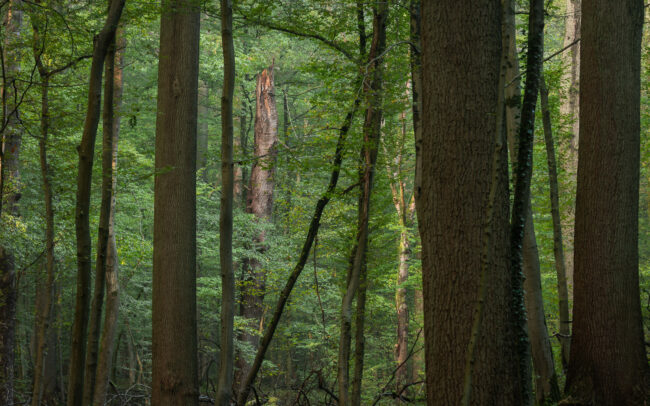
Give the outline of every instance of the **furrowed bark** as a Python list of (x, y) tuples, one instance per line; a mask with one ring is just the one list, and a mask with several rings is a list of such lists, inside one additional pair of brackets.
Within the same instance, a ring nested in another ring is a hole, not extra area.
[(612, 2), (601, 0), (583, 0), (582, 7), (580, 81), (580, 135), (577, 189), (575, 212), (575, 249), (574, 300), (570, 360), (567, 375), (566, 393), (571, 396), (571, 404), (624, 405), (642, 405), (650, 402), (650, 372), (643, 329), (639, 284), (639, 206), (641, 115), (641, 44), (645, 2), (638, 0)]
[(199, 396), (197, 336), (196, 285), (196, 164), (200, 19), (200, 6), (195, 0), (165, 0), (163, 4), (161, 19), (155, 154), (154, 217), (153, 287), (152, 308), (152, 406), (197, 406)]

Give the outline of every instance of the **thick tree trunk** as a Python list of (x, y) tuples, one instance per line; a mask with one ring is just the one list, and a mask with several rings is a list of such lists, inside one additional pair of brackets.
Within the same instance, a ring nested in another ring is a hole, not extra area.
[[(118, 278), (119, 264), (115, 237), (116, 177), (119, 132), (120, 128), (120, 109), (122, 101), (123, 85), (123, 57), (126, 44), (123, 30), (117, 29), (115, 46), (108, 51), (105, 75), (105, 95), (112, 94), (112, 97), (105, 96), (104, 111), (104, 137), (103, 168), (104, 178), (110, 175), (110, 201), (108, 224), (108, 245), (106, 249), (105, 274), (106, 292), (106, 305), (103, 329), (99, 348), (92, 401), (94, 406), (104, 406), (108, 387), (109, 375), (112, 368), (113, 350), (115, 345), (114, 341), (119, 313), (119, 283)], [(102, 193), (109, 193), (105, 188)]]
[[(501, 99), (500, 79), (501, 41), (501, 8), (498, 0), (468, 1), (422, 2), (422, 69), (423, 73), (422, 146), (422, 167), (420, 195), (416, 201), (422, 245), (422, 256), (427, 387), (428, 405), (460, 404), (465, 392), (470, 340), (476, 340), (471, 377), (471, 404), (522, 405), (524, 400), (514, 347), (513, 314), (511, 306), (512, 281), (509, 276), (508, 247), (508, 198), (506, 150), (503, 146), (499, 114), (494, 114)], [(472, 332), (480, 308), (480, 331)], [(484, 294), (477, 294), (481, 284)]]
[[(560, 107), (560, 115), (567, 123), (569, 135), (568, 142), (559, 144), (563, 157), (561, 161), (564, 170), (567, 175), (567, 179), (564, 193), (570, 196), (575, 196), (575, 190), (578, 162), (578, 150), (580, 121), (579, 116), (580, 104), (579, 99), (580, 79), (579, 75), (580, 69), (580, 53), (581, 48), (580, 35), (582, 14), (581, 9), (581, 0), (566, 0), (564, 40), (564, 47), (571, 46), (564, 54), (564, 60), (565, 70), (562, 78), (563, 84), (566, 88), (566, 95)], [(570, 204), (565, 205), (563, 214), (564, 244), (566, 248), (565, 265), (569, 295), (572, 299), (573, 286), (574, 234), (575, 213), (573, 199)]]
[(161, 22), (156, 139), (154, 206), (154, 223), (152, 363), (152, 405), (163, 406), (198, 405), (198, 373), (196, 301), (196, 154), (200, 7), (194, 0), (168, 0), (163, 3)]
[(222, 289), (220, 347), (220, 362), (217, 393), (216, 397), (218, 406), (230, 406), (232, 395), (234, 348), (235, 281), (232, 252), (234, 184), (233, 139), (234, 138), (233, 107), (233, 100), (235, 80), (235, 55), (232, 30), (232, 0), (221, 0), (221, 17), (224, 66), (224, 79), (221, 106), (222, 137), (221, 144), (221, 166), (222, 188), (220, 207), (220, 262)]
[[(351, 340), (352, 310), (352, 304), (360, 283), (361, 275), (365, 268), (365, 260), (368, 238), (368, 227), (370, 215), (370, 200), (373, 186), (374, 174), (381, 131), (383, 91), (383, 53), (386, 46), (386, 28), (388, 13), (388, 7), (387, 2), (377, 2), (373, 5), (373, 36), (368, 57), (368, 70), (370, 79), (364, 80), (363, 92), (367, 104), (364, 121), (363, 134), (363, 145), (361, 153), (361, 168), (359, 174), (359, 182), (361, 191), (358, 206), (358, 218), (356, 236), (348, 273), (346, 290), (342, 300), (337, 378), (338, 383), (339, 406), (356, 405), (360, 400), (356, 398), (350, 398), (349, 364)], [(353, 389), (356, 397), (360, 392), (359, 388)]]
[(638, 229), (640, 151), (640, 56), (644, 5), (642, 0), (629, 0), (613, 3), (602, 0), (584, 0), (582, 7), (580, 87), (580, 153), (576, 204), (574, 298), (573, 330), (566, 392), (579, 404), (622, 405), (643, 404), (650, 401), (650, 374), (644, 343), (639, 292)]
[(540, 94), (547, 159), (551, 208), (551, 213), (553, 225), (554, 258), (557, 277), (557, 284), (559, 304), (559, 316), (560, 320), (559, 333), (559, 339), (561, 347), (561, 355), (562, 365), (565, 372), (569, 362), (571, 325), (569, 307), (569, 301), (567, 281), (565, 266), (565, 257), (563, 247), (562, 229), (560, 213), (558, 178), (554, 142), (552, 131), (551, 120), (548, 103), (548, 90), (544, 78), (542, 78), (540, 90)]
[(75, 218), (77, 247), (77, 277), (75, 313), (72, 335), (72, 344), (69, 368), (68, 393), (68, 406), (82, 406), (85, 367), (86, 337), (90, 308), (91, 244), (89, 218), (92, 172), (95, 142), (101, 110), (101, 96), (102, 74), (104, 62), (108, 48), (113, 38), (121, 15), (125, 0), (112, 0), (104, 26), (95, 39), (89, 80), (88, 101), (86, 116), (81, 143), (78, 149), (79, 161)]
[[(20, 177), (19, 168), (19, 161), (22, 138), (22, 133), (20, 125), (19, 107), (15, 102), (16, 77), (20, 69), (20, 54), (16, 52), (17, 48), (16, 42), (20, 35), (20, 30), (22, 22), (22, 2), (18, 0), (11, 0), (4, 17), (4, 39), (2, 60), (3, 66), (2, 99), (2, 120), (0, 162), (0, 212), (12, 216), (19, 215), (17, 203), (21, 196), (19, 188)], [(14, 400), (14, 362), (15, 320), (17, 292), (16, 291), (14, 255), (10, 247), (0, 246), (0, 403), (12, 404)]]
[[(274, 74), (272, 66), (258, 74), (256, 90), (256, 109), (254, 131), (254, 160), (247, 197), (247, 203), (246, 212), (254, 214), (259, 223), (271, 220), (275, 182), (274, 177), (278, 137), (277, 132), (278, 118), (275, 99)], [(266, 272), (263, 268), (262, 264), (257, 258), (249, 258), (244, 261), (244, 280), (242, 287), (240, 309), (240, 315), (246, 318), (250, 329), (261, 330), (261, 321), (263, 313), (263, 303), (266, 287)], [(240, 352), (237, 358), (237, 370), (235, 378), (236, 384), (241, 392), (243, 382), (250, 369), (250, 365)], [(265, 243), (266, 236), (263, 230), (254, 239), (251, 245), (256, 246), (259, 254), (264, 254), (267, 250)], [(249, 344), (256, 350), (259, 346), (259, 335), (242, 332), (238, 338)]]

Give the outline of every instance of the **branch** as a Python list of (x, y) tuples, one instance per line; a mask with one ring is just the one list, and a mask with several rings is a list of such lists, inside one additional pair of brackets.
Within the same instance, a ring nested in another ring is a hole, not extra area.
[(316, 33), (311, 33), (299, 31), (295, 29), (280, 26), (273, 23), (249, 17), (242, 13), (242, 16), (244, 20), (250, 23), (256, 24), (266, 28), (305, 38), (309, 38), (317, 40), (329, 47), (339, 52), (349, 60), (354, 63), (358, 63), (357, 59), (347, 50), (341, 45), (332, 40), (328, 39), (321, 35)]

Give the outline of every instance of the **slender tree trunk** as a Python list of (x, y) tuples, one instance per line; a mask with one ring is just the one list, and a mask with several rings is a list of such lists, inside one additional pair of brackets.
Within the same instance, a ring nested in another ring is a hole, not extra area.
[(113, 161), (114, 101), (114, 69), (115, 47), (115, 35), (113, 35), (107, 54), (105, 62), (104, 88), (102, 166), (101, 202), (97, 238), (97, 247), (94, 291), (91, 306), (85, 365), (85, 376), (82, 399), (82, 405), (92, 405), (95, 385), (101, 327), (101, 318), (103, 310), (107, 271), (107, 254), (109, 242), (109, 234), (112, 200)]
[(363, 133), (363, 145), (361, 153), (361, 169), (359, 175), (361, 193), (359, 197), (357, 231), (347, 281), (348, 281), (341, 308), (341, 320), (338, 361), (338, 383), (339, 405), (354, 405), (359, 404), (360, 388), (353, 388), (354, 397), (350, 398), (349, 389), (349, 364), (351, 340), (352, 303), (359, 287), (361, 276), (365, 268), (365, 257), (367, 249), (368, 235), (368, 226), (370, 215), (370, 199), (372, 191), (377, 154), (381, 131), (383, 83), (383, 53), (386, 46), (386, 28), (388, 13), (388, 7), (387, 2), (376, 2), (373, 8), (373, 36), (368, 58), (369, 79), (364, 80), (364, 95), (367, 105), (364, 122)]
[(54, 265), (55, 261), (54, 254), (54, 217), (53, 200), (47, 156), (47, 148), (50, 122), (49, 109), (49, 75), (42, 62), (38, 43), (40, 39), (35, 23), (34, 25), (34, 55), (41, 82), (41, 117), (39, 146), (40, 166), (43, 185), (46, 231), (45, 229), (46, 249), (46, 280), (45, 285), (41, 290), (41, 306), (37, 306), (36, 324), (37, 328), (35, 333), (36, 341), (36, 346), (34, 366), (34, 375), (32, 391), (32, 406), (40, 406), (43, 393), (45, 370), (45, 360), (49, 351), (54, 352), (54, 348), (48, 348), (49, 324), (51, 319), (52, 299), (54, 292)]
[(84, 382), (86, 343), (85, 339), (88, 328), (88, 319), (90, 308), (91, 245), (89, 221), (90, 202), (95, 140), (101, 111), (101, 96), (102, 74), (104, 62), (109, 46), (114, 37), (115, 31), (121, 15), (125, 0), (111, 0), (107, 18), (103, 28), (95, 38), (89, 82), (87, 111), (81, 143), (78, 149), (79, 161), (75, 218), (77, 247), (77, 277), (75, 313), (72, 335), (72, 344), (69, 368), (68, 393), (68, 406), (82, 406)]
[(354, 357), (355, 361), (352, 381), (351, 382), (352, 389), (351, 394), (351, 404), (361, 405), (361, 399), (363, 379), (363, 375), (365, 348), (365, 319), (366, 301), (368, 285), (367, 266), (364, 258), (364, 268), (361, 272), (357, 296), (355, 319), (355, 352)]
[(115, 46), (110, 48), (107, 58), (105, 74), (104, 130), (103, 172), (105, 181), (110, 175), (110, 191), (104, 188), (103, 193), (108, 193), (110, 198), (108, 225), (108, 245), (106, 249), (105, 274), (106, 292), (106, 305), (103, 329), (98, 353), (95, 384), (92, 396), (93, 405), (98, 406), (104, 405), (108, 387), (109, 375), (112, 368), (113, 350), (115, 346), (114, 342), (119, 313), (119, 282), (118, 278), (119, 266), (115, 236), (116, 176), (120, 122), (120, 109), (122, 101), (123, 85), (123, 58), (126, 42), (123, 30), (117, 29)]
[[(559, 143), (562, 154), (561, 164), (567, 176), (564, 194), (574, 197), (578, 163), (578, 150), (580, 121), (579, 116), (580, 104), (579, 99), (580, 79), (579, 75), (580, 69), (580, 53), (581, 48), (580, 35), (582, 14), (581, 9), (581, 0), (566, 0), (564, 40), (564, 47), (571, 46), (564, 56), (565, 71), (562, 78), (563, 84), (567, 90), (566, 95), (560, 107), (560, 115), (567, 123), (568, 131), (570, 135), (567, 143)], [(573, 272), (574, 266), (573, 262), (575, 207), (571, 198), (571, 203), (564, 205), (563, 217), (564, 241), (567, 253), (565, 257), (565, 266), (570, 299), (573, 295)]]
[[(541, 273), (538, 250), (535, 233), (530, 197), (527, 204), (522, 251), (523, 256), (524, 296), (530, 336), (531, 355), (533, 360), (536, 403), (543, 404), (547, 401), (558, 401), (560, 394), (554, 364), (552, 350), (545, 319), (541, 281)], [(521, 113), (521, 97), (519, 79), (519, 64), (516, 46), (516, 30), (513, 0), (505, 0), (504, 5), (504, 29), (508, 32), (508, 41), (503, 45), (508, 47), (508, 62), (506, 74), (506, 130), (511, 160), (516, 169), (518, 161), (517, 153)]]
[[(535, 110), (543, 63), (543, 48), (544, 4), (543, 0), (533, 0), (530, 4), (528, 45), (526, 69), (526, 81), (521, 111), (517, 153), (517, 164), (514, 171), (514, 195), (510, 235), (510, 254), (513, 296), (511, 305), (514, 316), (515, 335), (517, 339), (515, 348), (518, 356), (519, 372), (523, 398), (523, 403), (527, 404), (531, 402), (532, 389), (531, 388), (530, 347), (528, 329), (534, 328), (536, 340), (533, 347), (537, 350), (534, 355), (538, 371), (541, 371), (541, 381), (538, 390), (544, 389), (544, 395), (537, 398), (552, 397), (558, 394), (551, 389), (556, 382), (544, 318), (539, 271), (538, 258), (532, 220), (530, 198), (530, 187), (532, 176), (532, 168)], [(524, 245), (529, 253), (527, 267), (530, 273), (528, 285), (524, 286)], [(524, 287), (529, 289), (529, 308), (525, 308)], [(533, 316), (533, 322), (527, 325), (526, 310)], [(528, 228), (528, 238), (525, 237)]]
[[(4, 212), (11, 216), (18, 216), (18, 201), (21, 195), (19, 188), (20, 177), (19, 168), (19, 161), (22, 138), (22, 132), (20, 128), (19, 106), (15, 102), (16, 77), (20, 69), (20, 48), (15, 45), (20, 36), (20, 30), (22, 23), (22, 2), (18, 0), (11, 0), (4, 18), (4, 33), (5, 37), (2, 52), (2, 121), (0, 161), (0, 213)], [(11, 405), (14, 400), (14, 354), (16, 301), (17, 297), (15, 277), (15, 265), (13, 252), (10, 247), (0, 246), (0, 401)]]
[[(287, 301), (296, 282), (303, 270), (306, 263), (312, 246), (317, 235), (322, 214), (336, 188), (340, 173), (345, 143), (354, 116), (360, 104), (360, 99), (357, 97), (351, 110), (347, 114), (339, 131), (339, 136), (336, 147), (333, 162), (333, 166), (328, 186), (325, 192), (317, 202), (307, 235), (298, 260), (281, 293), (273, 313), (272, 318), (265, 331), (249, 373), (237, 398), (237, 406), (244, 406), (250, 393), (251, 387), (261, 366), (271, 341), (278, 325)], [(353, 85), (358, 86), (358, 82)]]
[(197, 2), (190, 0), (169, 0), (163, 2), (161, 23), (156, 134), (156, 169), (154, 197), (154, 226), (152, 376), (152, 405), (163, 406), (198, 405), (198, 373), (196, 299), (196, 153), (200, 8)]
[(410, 39), (411, 43), (410, 52), (411, 77), (412, 81), (412, 107), (413, 125), (415, 142), (416, 164), (414, 188), (414, 195), (416, 202), (419, 197), (421, 190), (421, 180), (422, 164), (421, 160), (422, 140), (422, 129), (421, 120), (422, 102), (421, 98), (422, 92), (422, 73), (421, 50), (422, 46), (421, 41), (421, 12), (420, 0), (411, 0), (409, 9), (410, 13)]
[(209, 89), (205, 81), (199, 80), (199, 91), (198, 118), (199, 118), (197, 136), (197, 171), (199, 172), (201, 181), (207, 182), (207, 166), (209, 129), (208, 124), (210, 119), (209, 98)]
[(221, 166), (222, 188), (220, 208), (220, 262), (222, 289), (220, 346), (220, 365), (216, 398), (218, 406), (230, 406), (232, 397), (234, 346), (235, 280), (232, 253), (234, 182), (233, 142), (234, 135), (233, 112), (233, 100), (235, 80), (235, 58), (232, 28), (232, 0), (221, 0), (222, 36), (224, 67), (224, 79), (221, 106), (222, 137), (221, 144)]
[[(525, 398), (517, 364), (518, 358), (513, 349), (515, 342), (511, 301), (513, 280), (509, 277), (507, 155), (503, 143), (501, 115), (495, 112), (502, 101), (502, 87), (505, 81), (500, 74), (501, 48), (501, 2), (491, 0), (422, 2), (422, 159), (420, 195), (416, 201), (422, 245), (422, 257), (427, 387), (427, 405), (470, 403), (474, 404), (523, 405)], [(471, 372), (471, 403), (466, 397), (468, 359)], [(473, 357), (468, 353), (472, 340), (476, 343)]]
[(650, 375), (644, 341), (639, 290), (638, 226), (640, 157), (640, 74), (641, 42), (644, 7), (642, 0), (629, 0), (613, 3), (601, 0), (584, 0), (582, 6), (580, 88), (580, 152), (576, 201), (574, 299), (573, 331), (567, 382), (567, 392), (576, 404), (621, 405), (640, 405), (650, 402)]
[[(415, 210), (414, 200), (407, 206), (406, 195), (406, 188), (402, 166), (404, 151), (404, 146), (406, 142), (406, 112), (402, 112), (401, 117), (402, 124), (401, 137), (397, 146), (398, 150), (392, 166), (387, 162), (387, 169), (393, 201), (397, 216), (400, 233), (398, 252), (398, 268), (396, 298), (397, 320), (397, 341), (395, 349), (395, 359), (398, 367), (395, 373), (396, 392), (400, 392), (401, 388), (408, 383), (408, 367), (406, 363), (408, 356), (409, 313), (407, 299), (407, 291), (405, 284), (408, 279), (409, 260), (411, 255), (408, 229)], [(387, 160), (391, 153), (385, 149)]]
[(562, 229), (560, 213), (558, 178), (554, 142), (552, 132), (551, 120), (548, 103), (548, 90), (546, 86), (545, 80), (543, 76), (540, 89), (540, 94), (547, 159), (551, 207), (551, 211), (553, 226), (554, 257), (557, 276), (557, 285), (558, 291), (560, 320), (559, 333), (559, 339), (561, 347), (561, 358), (564, 371), (566, 371), (569, 360), (571, 325), (569, 309), (569, 299), (565, 266), (565, 257), (563, 247)]
[[(246, 211), (255, 215), (258, 222), (266, 222), (270, 220), (272, 212), (275, 183), (274, 177), (278, 138), (277, 133), (278, 117), (276, 108), (273, 65), (258, 75), (256, 90), (256, 99), (254, 160), (247, 197), (247, 204)], [(241, 294), (240, 315), (246, 319), (250, 329), (260, 329), (263, 312), (263, 301), (266, 289), (266, 274), (261, 262), (255, 258), (249, 258), (244, 261), (245, 273)], [(243, 382), (250, 369), (250, 365), (240, 352), (237, 358), (237, 370), (235, 378), (236, 384), (241, 392)], [(254, 239), (252, 245), (257, 247), (258, 254), (263, 254), (268, 250), (265, 242), (266, 236), (263, 230)], [(259, 335), (242, 332), (239, 339), (249, 344), (256, 350), (259, 346)]]
[[(421, 344), (423, 339), (419, 336), (418, 346), (414, 348), (414, 351), (411, 357), (412, 361), (412, 374), (411, 378), (412, 382), (417, 382), (421, 381), (424, 369), (425, 359), (424, 349)], [(415, 315), (414, 319), (418, 320), (422, 319), (424, 311), (423, 306), (423, 293), (421, 288), (416, 287), (414, 290), (414, 303), (413, 307)], [(420, 282), (419, 286), (423, 286)], [(421, 277), (417, 278), (421, 280)]]

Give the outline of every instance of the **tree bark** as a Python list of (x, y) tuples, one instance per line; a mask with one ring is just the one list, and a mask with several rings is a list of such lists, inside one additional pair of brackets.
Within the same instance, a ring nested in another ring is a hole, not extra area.
[[(18, 201), (21, 195), (19, 189), (20, 176), (19, 167), (19, 161), (22, 139), (22, 133), (20, 126), (19, 106), (16, 102), (16, 77), (20, 69), (20, 56), (15, 50), (19, 49), (16, 45), (22, 23), (22, 2), (18, 0), (11, 0), (4, 18), (4, 32), (5, 36), (2, 51), (2, 121), (0, 161), (0, 215), (3, 211), (10, 216), (19, 216)], [(12, 404), (14, 400), (14, 357), (16, 299), (15, 264), (13, 252), (10, 247), (0, 246), (0, 402)]]
[(31, 406), (40, 406), (43, 393), (45, 370), (45, 361), (48, 351), (54, 352), (54, 348), (48, 348), (48, 341), (49, 325), (51, 320), (52, 300), (54, 293), (55, 260), (54, 253), (54, 215), (53, 200), (47, 156), (47, 149), (50, 123), (49, 108), (49, 73), (42, 62), (42, 55), (39, 45), (40, 38), (38, 28), (32, 18), (34, 41), (34, 57), (41, 81), (41, 114), (39, 148), (40, 165), (42, 181), (45, 212), (45, 218), (46, 228), (45, 232), (46, 248), (46, 281), (41, 290), (41, 305), (36, 307), (36, 324), (37, 328), (35, 334), (36, 347), (34, 363), (34, 371)]
[(220, 362), (217, 393), (216, 397), (218, 406), (230, 406), (232, 397), (234, 346), (235, 281), (232, 252), (234, 184), (233, 140), (234, 136), (233, 109), (233, 101), (235, 81), (235, 54), (232, 29), (232, 0), (221, 0), (221, 18), (224, 70), (224, 77), (221, 107), (222, 138), (221, 143), (221, 166), (222, 188), (220, 207), (220, 226), (219, 230), (220, 246), (220, 262), (222, 293), (220, 345)]
[(97, 239), (95, 280), (90, 317), (85, 365), (85, 376), (82, 399), (83, 405), (90, 405), (93, 401), (98, 360), (99, 342), (101, 331), (101, 318), (103, 310), (107, 272), (107, 255), (109, 243), (109, 233), (112, 203), (113, 179), (113, 161), (114, 99), (115, 33), (108, 48), (105, 63), (103, 113), (102, 175), (100, 212)]
[[(273, 204), (273, 197), (275, 182), (274, 178), (278, 137), (277, 132), (278, 118), (275, 99), (274, 74), (273, 65), (258, 74), (256, 90), (256, 109), (254, 130), (254, 162), (251, 172), (246, 211), (255, 215), (258, 222), (267, 222), (271, 219)], [(263, 313), (263, 301), (266, 289), (266, 273), (261, 262), (255, 258), (248, 258), (243, 262), (245, 274), (241, 292), (240, 315), (246, 319), (250, 329), (262, 330), (260, 325)], [(240, 352), (237, 358), (237, 371), (235, 377), (236, 385), (242, 390), (241, 386), (250, 369), (250, 365)], [(265, 253), (268, 248), (265, 243), (266, 233), (262, 231), (253, 239), (252, 244), (260, 255)], [(240, 340), (246, 342), (256, 350), (259, 346), (259, 335), (242, 332), (239, 336)]]
[(356, 398), (350, 398), (349, 364), (351, 339), (352, 303), (359, 287), (361, 275), (365, 268), (365, 260), (368, 238), (368, 227), (370, 215), (370, 201), (373, 185), (375, 167), (381, 131), (383, 92), (383, 55), (386, 45), (386, 29), (388, 13), (388, 2), (378, 1), (373, 5), (373, 36), (368, 57), (367, 73), (370, 78), (364, 80), (363, 92), (367, 104), (364, 121), (363, 132), (363, 145), (361, 153), (361, 168), (359, 174), (359, 182), (361, 191), (358, 206), (358, 216), (355, 242), (352, 251), (352, 255), (348, 272), (346, 290), (342, 300), (340, 326), (340, 334), (337, 372), (339, 405), (343, 406), (359, 404), (360, 388), (352, 388)]
[[(407, 301), (407, 290), (405, 286), (409, 273), (409, 261), (411, 253), (409, 238), (409, 232), (415, 208), (414, 199), (407, 206), (406, 193), (406, 187), (402, 165), (406, 140), (406, 112), (402, 112), (401, 117), (402, 124), (401, 137), (398, 143), (393, 164), (387, 163), (387, 170), (393, 202), (396, 212), (400, 233), (398, 251), (398, 268), (396, 298), (397, 322), (397, 341), (395, 349), (395, 360), (398, 368), (395, 373), (396, 393), (400, 393), (401, 388), (409, 382), (407, 359), (408, 355), (409, 309)], [(390, 154), (389, 150), (385, 150), (387, 161)]]
[[(529, 197), (527, 205), (524, 229), (522, 253), (523, 254), (524, 296), (530, 336), (530, 348), (533, 361), (536, 403), (543, 404), (548, 400), (556, 402), (559, 398), (560, 393), (555, 370), (551, 345), (546, 324), (542, 293), (540, 261), (535, 232), (531, 203)], [(506, 129), (511, 161), (516, 169), (518, 161), (517, 153), (521, 113), (521, 94), (519, 76), (519, 64), (516, 46), (516, 28), (513, 1), (507, 0), (504, 4), (504, 28), (507, 32), (508, 39), (503, 44), (508, 47), (508, 61), (506, 75)]]
[(571, 395), (575, 404), (622, 405), (643, 404), (650, 401), (650, 375), (644, 342), (639, 291), (638, 223), (640, 156), (640, 73), (641, 41), (644, 7), (642, 0), (626, 0), (615, 4), (602, 0), (584, 0), (582, 7), (580, 84), (580, 151), (576, 204), (574, 298), (573, 331), (566, 393)]
[[(515, 349), (517, 353), (519, 368), (519, 376), (523, 399), (523, 403), (528, 404), (532, 399), (530, 358), (531, 352), (528, 331), (532, 325), (536, 334), (535, 357), (542, 381), (538, 389), (552, 390), (554, 373), (551, 357), (549, 357), (550, 348), (544, 320), (543, 305), (538, 264), (532, 263), (536, 258), (531, 255), (527, 264), (531, 272), (527, 286), (530, 290), (528, 303), (531, 307), (526, 309), (524, 295), (524, 245), (528, 253), (534, 254), (536, 247), (531, 211), (530, 196), (530, 187), (532, 176), (532, 168), (535, 110), (543, 64), (544, 14), (544, 0), (535, 0), (530, 2), (528, 45), (526, 68), (526, 81), (521, 111), (521, 120), (518, 133), (517, 162), (514, 172), (514, 195), (510, 235), (510, 253), (513, 296), (511, 305), (514, 316), (516, 343)], [(527, 325), (526, 311), (535, 316), (533, 322)], [(528, 238), (524, 237), (528, 228)], [(537, 275), (532, 274), (537, 267)]]
[(199, 83), (198, 121), (197, 142), (197, 170), (202, 181), (207, 182), (207, 167), (209, 128), (208, 124), (210, 119), (209, 98), (209, 89), (207, 85), (204, 81), (200, 80)]
[[(560, 114), (567, 123), (569, 135), (568, 142), (559, 144), (563, 157), (561, 164), (567, 175), (567, 180), (564, 193), (570, 196), (574, 196), (578, 162), (578, 150), (580, 121), (579, 116), (580, 104), (579, 99), (580, 79), (579, 75), (580, 69), (580, 53), (581, 48), (580, 35), (582, 14), (581, 9), (581, 0), (566, 0), (566, 17), (564, 35), (564, 47), (570, 46), (564, 57), (565, 70), (562, 77), (563, 85), (567, 87), (566, 95), (560, 107)], [(564, 243), (566, 248), (565, 265), (569, 295), (572, 299), (573, 285), (573, 278), (575, 206), (572, 199), (571, 204), (565, 205), (563, 215)]]
[(108, 11), (108, 15), (103, 28), (96, 37), (94, 45), (89, 82), (87, 111), (81, 143), (78, 149), (79, 161), (75, 218), (77, 247), (77, 277), (75, 315), (73, 326), (68, 386), (68, 406), (82, 406), (84, 380), (86, 343), (85, 339), (88, 328), (89, 305), (90, 297), (91, 253), (91, 243), (89, 221), (89, 216), (94, 149), (101, 109), (101, 96), (102, 74), (104, 62), (109, 46), (114, 36), (124, 5), (125, 0), (112, 0)]
[(565, 257), (563, 247), (562, 228), (560, 212), (558, 178), (554, 142), (552, 132), (551, 120), (548, 103), (548, 90), (543, 76), (540, 89), (540, 94), (547, 159), (551, 208), (553, 227), (554, 258), (557, 277), (557, 287), (558, 291), (560, 324), (559, 329), (559, 338), (561, 349), (561, 355), (562, 365), (565, 373), (569, 362), (570, 346), (571, 322), (569, 308), (569, 300), (565, 262)]
[[(416, 202), (422, 245), (422, 256), (427, 392), (428, 405), (460, 404), (465, 394), (468, 351), (478, 308), (482, 308), (472, 367), (471, 404), (523, 405), (524, 400), (514, 347), (513, 314), (510, 301), (512, 288), (508, 258), (508, 219), (507, 152), (503, 145), (501, 118), (495, 112), (503, 98), (500, 86), (501, 40), (501, 2), (491, 0), (475, 1), (422, 2), (422, 159), (420, 195)], [(478, 294), (480, 284), (485, 294)]]
[(361, 401), (363, 378), (363, 374), (365, 350), (365, 319), (366, 303), (368, 284), (367, 265), (364, 259), (364, 268), (361, 273), (357, 295), (355, 318), (355, 347), (354, 360), (355, 358), (354, 369), (351, 384), (352, 389), (351, 394), (351, 404), (357, 405), (361, 405)]
[(161, 22), (156, 139), (154, 202), (154, 249), (153, 268), (152, 404), (164, 406), (198, 405), (198, 374), (196, 302), (196, 168), (198, 76), (200, 9), (198, 3), (191, 0), (168, 0), (163, 2)]
[(106, 251), (105, 269), (106, 305), (103, 330), (100, 343), (96, 370), (95, 385), (92, 397), (92, 403), (96, 406), (104, 406), (108, 388), (109, 376), (112, 366), (113, 352), (115, 345), (115, 336), (119, 314), (119, 282), (118, 278), (119, 264), (117, 253), (115, 230), (115, 220), (118, 143), (120, 127), (120, 109), (122, 101), (123, 87), (123, 58), (126, 42), (123, 30), (117, 29), (115, 45), (108, 51), (105, 75), (104, 128), (103, 165), (104, 180), (110, 175), (110, 192), (105, 188), (102, 193), (109, 193), (110, 199), (108, 226), (108, 245)]
[(421, 180), (422, 165), (421, 160), (422, 138), (421, 113), (422, 109), (422, 102), (421, 98), (422, 90), (422, 74), (421, 70), (422, 66), (421, 57), (421, 11), (420, 0), (411, 0), (409, 9), (410, 15), (410, 30), (409, 37), (411, 42), (410, 53), (410, 59), (412, 86), (412, 107), (413, 127), (415, 142), (416, 165), (414, 187), (414, 195), (416, 202), (419, 197), (421, 189)]

